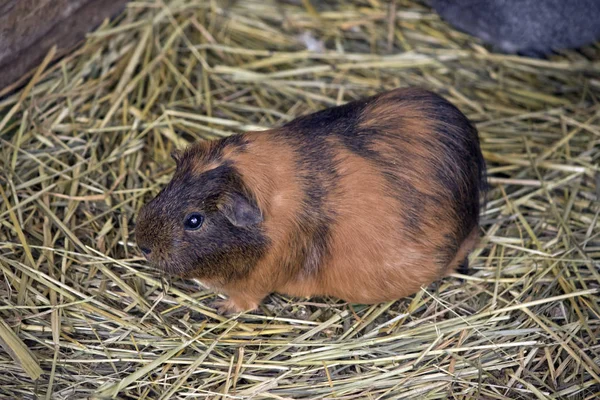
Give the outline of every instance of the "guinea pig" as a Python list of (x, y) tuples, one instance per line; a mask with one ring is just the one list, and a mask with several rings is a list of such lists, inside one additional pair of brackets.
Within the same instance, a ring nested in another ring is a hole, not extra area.
[(137, 244), (149, 262), (164, 273), (196, 279), (228, 297), (215, 305), (220, 313), (254, 311), (266, 296), (274, 292), (296, 297), (329, 296), (352, 303), (373, 304), (404, 298), (463, 266), (479, 240), (479, 215), (484, 189), (485, 164), (480, 148), (478, 132), (463, 113), (443, 97), (422, 88), (397, 89), (297, 118), (277, 128), (229, 136), (221, 139), (194, 143), (184, 150), (172, 153), (177, 167), (170, 182), (139, 211), (135, 231)]
[(578, 48), (592, 43), (600, 39), (600, 0), (429, 0), (430, 4), (441, 17), (456, 28), (481, 39), (501, 52), (534, 57), (544, 57), (558, 50)]

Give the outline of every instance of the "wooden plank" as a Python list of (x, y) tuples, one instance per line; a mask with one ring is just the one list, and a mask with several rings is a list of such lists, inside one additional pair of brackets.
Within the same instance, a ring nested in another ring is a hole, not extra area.
[(0, 0), (0, 90), (15, 83), (26, 75), (34, 70), (44, 58), (53, 45), (57, 45), (58, 49), (56, 58), (63, 56), (84, 39), (86, 33), (100, 25), (104, 19), (113, 17), (123, 10), (127, 0)]

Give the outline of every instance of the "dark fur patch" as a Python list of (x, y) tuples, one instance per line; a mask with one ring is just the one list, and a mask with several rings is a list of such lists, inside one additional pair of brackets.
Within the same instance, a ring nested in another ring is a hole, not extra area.
[(330, 228), (335, 222), (335, 214), (334, 205), (328, 203), (327, 198), (338, 190), (337, 183), (339, 178), (335, 158), (335, 150), (328, 138), (335, 136), (340, 138), (351, 152), (362, 152), (361, 148), (366, 149), (366, 142), (357, 140), (355, 136), (357, 124), (361, 113), (364, 108), (365, 102), (357, 101), (340, 106), (326, 109), (316, 113), (300, 117), (285, 125), (276, 133), (296, 149), (298, 163), (297, 167), (305, 195), (302, 208), (298, 237), (294, 239), (298, 243), (305, 243), (308, 237), (307, 245), (297, 250), (297, 254), (293, 257), (307, 274), (316, 272), (323, 261), (328, 255), (328, 245), (330, 238)]
[(333, 137), (339, 138), (342, 144), (350, 151), (360, 156), (366, 157), (370, 155), (373, 156), (372, 151), (369, 146), (374, 137), (376, 137), (377, 132), (359, 131), (359, 124), (362, 114), (372, 98), (353, 101), (342, 105), (325, 109), (321, 111), (308, 115), (299, 117), (283, 126), (303, 138), (307, 143), (315, 140), (319, 142), (315, 147), (319, 148), (323, 144), (328, 147), (326, 143), (321, 142), (324, 138)]
[(302, 190), (304, 194), (301, 213), (299, 217), (299, 228), (298, 237), (293, 239), (293, 243), (307, 243), (304, 248), (299, 249), (298, 260), (306, 273), (313, 273), (317, 271), (321, 263), (328, 255), (328, 246), (331, 226), (335, 218), (335, 212), (332, 206), (327, 203), (327, 196), (335, 190), (337, 179), (333, 157), (333, 151), (322, 137), (309, 138), (304, 135), (294, 135), (292, 131), (284, 130), (287, 134), (287, 140), (295, 147), (298, 161), (297, 169), (302, 185)]
[[(477, 131), (463, 113), (454, 105), (442, 97), (425, 90), (399, 91), (397, 97), (389, 96), (385, 101), (397, 101), (400, 105), (403, 101), (408, 104), (420, 104), (423, 115), (429, 116), (427, 122), (433, 125), (433, 134), (421, 137), (419, 145), (429, 149), (435, 154), (435, 158), (428, 159), (427, 163), (435, 170), (433, 176), (424, 176), (420, 179), (429, 180), (431, 185), (440, 185), (443, 190), (437, 192), (446, 193), (443, 200), (437, 196), (425, 196), (404, 180), (394, 177), (397, 166), (389, 166), (389, 160), (382, 162), (382, 168), (392, 172), (389, 179), (396, 182), (396, 193), (406, 207), (407, 223), (411, 229), (416, 229), (420, 223), (414, 216), (426, 217), (419, 210), (427, 203), (433, 203), (438, 206), (445, 206), (449, 200), (458, 225), (448, 243), (447, 249), (441, 254), (450, 261), (462, 242), (479, 222), (480, 205), (485, 179), (485, 163), (480, 150)], [(389, 144), (396, 147), (395, 152), (407, 158), (416, 156), (405, 152), (395, 142)], [(388, 131), (395, 128), (382, 125), (379, 129)], [(403, 128), (395, 126), (396, 130)]]
[(432, 107), (440, 110), (441, 121), (436, 124), (436, 132), (443, 147), (443, 164), (436, 169), (436, 177), (439, 183), (453, 194), (452, 206), (460, 224), (459, 229), (456, 234), (459, 241), (464, 240), (479, 221), (481, 196), (484, 189), (482, 185), (485, 173), (485, 163), (480, 151), (478, 136), (476, 130), (461, 112), (455, 106), (443, 99), (434, 99)]
[[(142, 208), (136, 228), (137, 245), (152, 249), (152, 256), (157, 257), (154, 261), (159, 267), (167, 272), (187, 276), (226, 282), (242, 279), (248, 275), (266, 252), (270, 242), (260, 225), (245, 227), (235, 227), (217, 207), (227, 194), (236, 193), (254, 202), (251, 191), (246, 188), (239, 174), (231, 163), (224, 163), (218, 167), (196, 176), (190, 170), (183, 167), (179, 168), (170, 182), (155, 199)], [(205, 216), (203, 227), (196, 231), (185, 231), (183, 227), (185, 216), (191, 212), (199, 212)], [(188, 165), (184, 157), (191, 157), (193, 153), (184, 153), (181, 166)]]

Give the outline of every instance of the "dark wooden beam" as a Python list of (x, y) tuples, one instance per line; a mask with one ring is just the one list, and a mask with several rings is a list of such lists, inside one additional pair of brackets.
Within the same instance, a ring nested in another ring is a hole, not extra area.
[(14, 83), (37, 67), (48, 53), (52, 46), (57, 45), (57, 51), (55, 59), (63, 56), (83, 40), (88, 32), (97, 27), (107, 18), (112, 18), (124, 9), (128, 0), (0, 0), (0, 90)]

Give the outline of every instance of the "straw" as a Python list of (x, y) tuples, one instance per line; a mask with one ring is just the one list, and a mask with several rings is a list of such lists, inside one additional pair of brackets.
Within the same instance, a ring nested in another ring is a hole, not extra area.
[[(600, 223), (600, 47), (595, 44), (579, 51), (566, 51), (543, 60), (493, 53), (479, 41), (453, 29), (421, 2), (408, 0), (339, 2), (252, 0), (243, 1), (155, 0), (131, 2), (120, 17), (89, 34), (85, 44), (57, 63), (50, 63), (53, 51), (21, 89), (0, 91), (0, 340), (0, 398), (273, 399), (594, 399), (600, 397)], [(488, 205), (481, 215), (482, 245), (470, 256), (471, 275), (454, 274), (400, 301), (369, 306), (322, 298), (292, 298), (275, 293), (267, 298), (257, 313), (222, 317), (210, 306), (218, 295), (193, 281), (162, 277), (146, 264), (135, 244), (135, 220), (138, 210), (167, 183), (175, 168), (169, 153), (189, 143), (278, 126), (301, 115), (406, 85), (425, 87), (450, 99), (477, 125), (489, 171)]]

